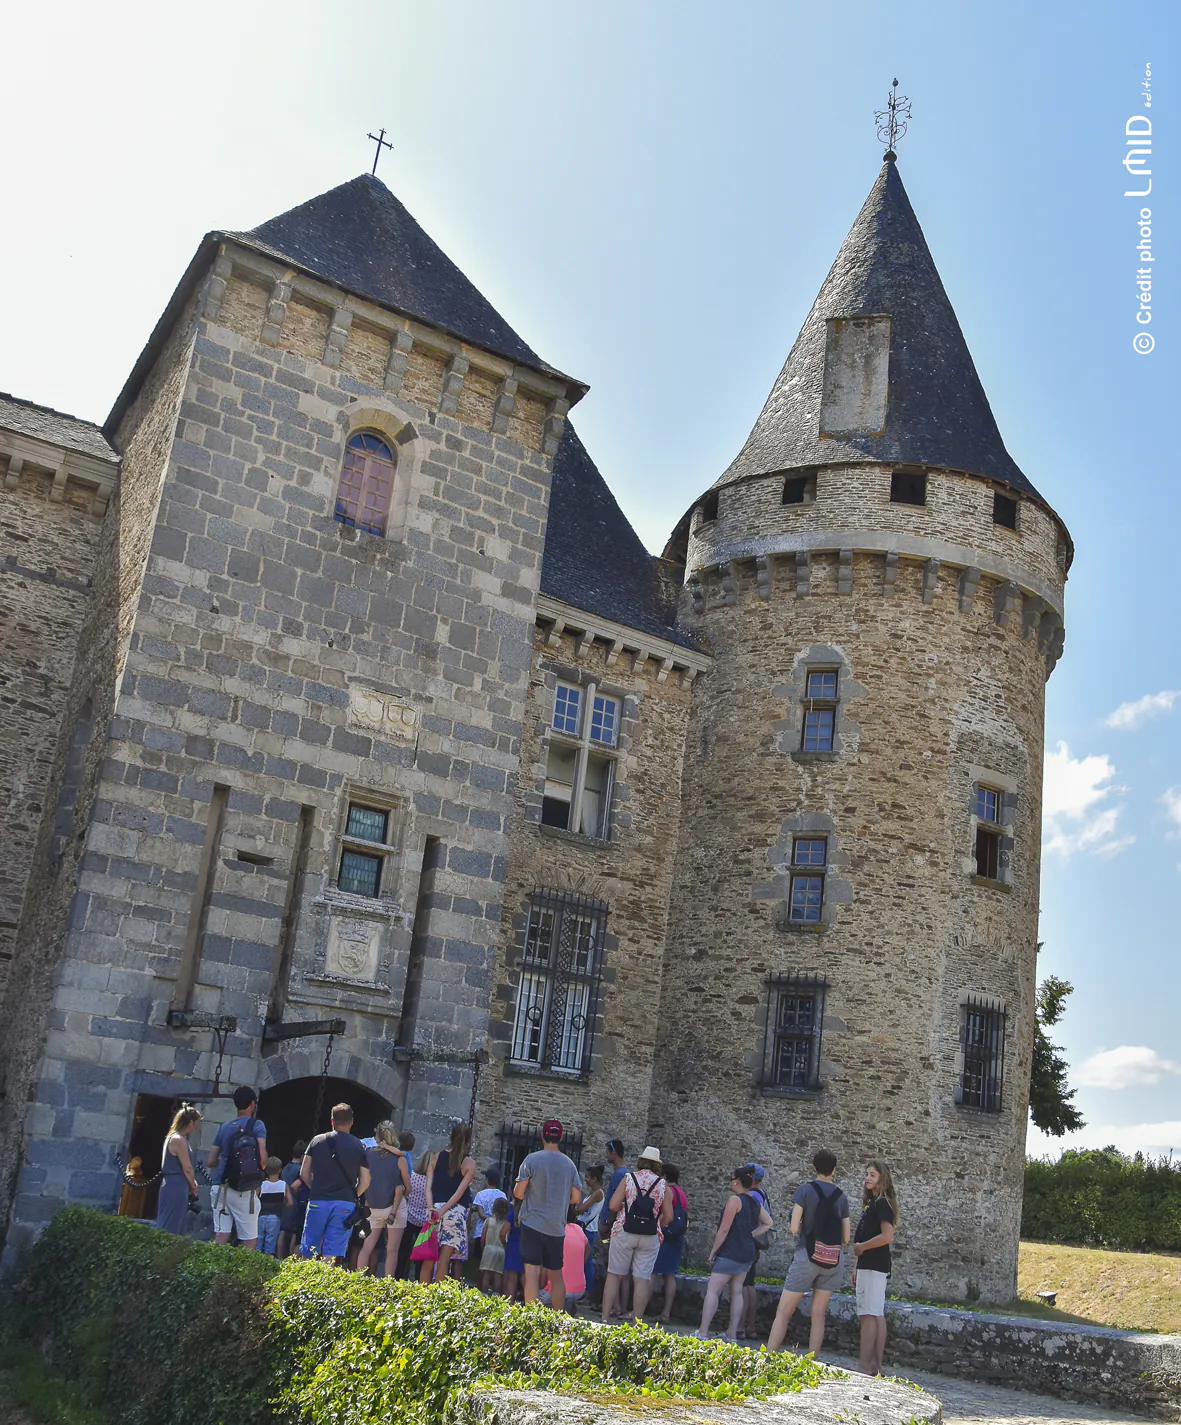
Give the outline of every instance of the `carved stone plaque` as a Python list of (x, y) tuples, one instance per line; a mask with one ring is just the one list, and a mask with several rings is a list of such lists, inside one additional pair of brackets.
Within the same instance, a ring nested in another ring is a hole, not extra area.
[(379, 964), (382, 927), (381, 922), (345, 917), (333, 916), (330, 921), (324, 971), (330, 976), (339, 976), (368, 983), (375, 983)]
[(354, 685), (350, 689), (348, 719), (350, 724), (379, 735), (413, 743), (417, 739), (420, 715), (418, 709), (401, 697)]

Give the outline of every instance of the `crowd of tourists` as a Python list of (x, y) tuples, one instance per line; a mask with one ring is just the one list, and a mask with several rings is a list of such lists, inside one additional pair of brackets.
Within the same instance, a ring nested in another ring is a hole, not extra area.
[[(470, 1151), (468, 1125), (453, 1125), (447, 1147), (415, 1156), (415, 1136), (383, 1120), (368, 1139), (353, 1136), (353, 1109), (343, 1102), (331, 1110), (332, 1130), (296, 1144), (289, 1163), (269, 1155), (254, 1089), (242, 1087), (233, 1094), (238, 1115), (220, 1127), (203, 1165), (212, 1184), (214, 1240), (283, 1257), (294, 1252), (333, 1260), (347, 1269), (428, 1283), (454, 1276), (482, 1290), (561, 1311), (591, 1307), (593, 1292), (603, 1323), (642, 1319), (660, 1288), (659, 1322), (670, 1324), (691, 1214), (678, 1168), (649, 1145), (629, 1165), (620, 1139), (607, 1141), (604, 1163), (581, 1170), (562, 1150), (564, 1127), (556, 1118), (541, 1124), (541, 1147), (521, 1160), (514, 1181), (503, 1183), (496, 1167), (480, 1174)], [(809, 1350), (820, 1353), (830, 1295), (843, 1284), (848, 1248), (861, 1330), (860, 1369), (877, 1375), (885, 1348), (885, 1296), (899, 1206), (890, 1171), (878, 1160), (866, 1168), (859, 1221), (853, 1229), (848, 1197), (835, 1182), (836, 1157), (823, 1147), (812, 1158), (814, 1175), (793, 1194), (787, 1226), (795, 1246), (766, 1347), (781, 1350), (792, 1315), (806, 1294), (812, 1297)], [(760, 1257), (777, 1239), (765, 1168), (751, 1161), (736, 1168), (707, 1257), (710, 1270), (697, 1336), (706, 1339), (724, 1293), (729, 1295), (728, 1340), (756, 1340), (758, 1299), (755, 1287)], [(189, 1137), (201, 1120), (200, 1110), (186, 1106), (177, 1113), (166, 1140), (157, 1225), (178, 1234), (200, 1201)]]

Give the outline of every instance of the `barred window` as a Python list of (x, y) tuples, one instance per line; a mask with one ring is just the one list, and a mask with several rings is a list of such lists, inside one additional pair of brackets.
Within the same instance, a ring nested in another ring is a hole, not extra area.
[(793, 922), (818, 925), (822, 918), (824, 887), (824, 870), (827, 860), (827, 839), (820, 837), (798, 837), (793, 840), (792, 866), (790, 890), (789, 919)]
[(1006, 1013), (1003, 1005), (971, 995), (961, 1007), (961, 1054), (962, 1062), (957, 1102), (963, 1106), (996, 1113), (1001, 1112), (1005, 1045)]
[(805, 683), (805, 707), (801, 750), (827, 752), (834, 750), (835, 721), (838, 692), (838, 670), (808, 670)]
[[(502, 1185), (510, 1197), (522, 1163), (529, 1154), (542, 1149), (541, 1131), (536, 1122), (526, 1123), (515, 1121), (502, 1123), (496, 1135), (501, 1144), (499, 1157)], [(581, 1131), (564, 1128), (560, 1150), (580, 1167), (583, 1148), (583, 1135)]]
[(548, 748), (541, 823), (605, 841), (609, 835), (615, 761), (612, 752), (618, 741), (621, 706), (618, 699), (599, 692), (594, 684), (583, 687), (560, 683), (556, 687), (552, 722), (553, 734)]
[(826, 979), (792, 974), (773, 977), (768, 981), (768, 996), (761, 1086), (768, 1091), (818, 1088), (824, 1005), (827, 984)]
[(342, 891), (375, 899), (389, 893), (387, 867), (389, 860), (396, 852), (391, 831), (392, 812), (390, 807), (373, 806), (359, 801), (349, 801), (347, 808), (337, 875), (337, 888)]
[(602, 972), (602, 945), (607, 919), (607, 904), (580, 896), (539, 889), (531, 895), (510, 1057), (513, 1062), (568, 1074), (583, 1074), (590, 1069), (594, 1023)]
[(396, 462), (389, 446), (373, 432), (360, 431), (351, 436), (347, 442), (336, 499), (335, 518), (338, 522), (373, 534), (384, 535), (394, 487)]

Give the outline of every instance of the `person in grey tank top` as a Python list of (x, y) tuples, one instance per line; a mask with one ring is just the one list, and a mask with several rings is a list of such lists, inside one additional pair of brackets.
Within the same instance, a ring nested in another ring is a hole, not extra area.
[(743, 1319), (744, 1291), (743, 1283), (756, 1254), (755, 1232), (771, 1227), (774, 1223), (762, 1201), (752, 1195), (754, 1172), (751, 1166), (736, 1169), (731, 1182), (732, 1192), (725, 1205), (709, 1257), (711, 1272), (704, 1301), (701, 1322), (697, 1336), (706, 1340), (724, 1286), (729, 1282), (731, 1299), (727, 1339), (736, 1340), (739, 1327)]

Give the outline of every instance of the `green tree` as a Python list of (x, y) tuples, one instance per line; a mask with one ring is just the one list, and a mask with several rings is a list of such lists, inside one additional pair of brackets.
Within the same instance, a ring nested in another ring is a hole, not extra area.
[(1050, 1040), (1046, 1030), (1059, 1022), (1065, 1011), (1065, 1002), (1074, 989), (1069, 982), (1051, 974), (1038, 988), (1036, 999), (1036, 1019), (1030, 1090), (1030, 1111), (1034, 1124), (1045, 1133), (1058, 1137), (1084, 1127), (1084, 1118), (1072, 1102), (1077, 1090), (1067, 1087), (1068, 1066), (1061, 1047)]

